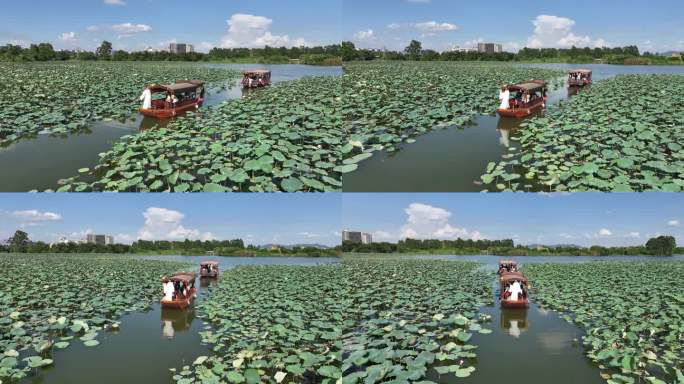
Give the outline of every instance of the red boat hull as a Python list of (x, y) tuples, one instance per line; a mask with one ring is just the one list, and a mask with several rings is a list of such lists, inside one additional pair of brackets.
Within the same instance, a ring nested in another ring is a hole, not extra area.
[(580, 87), (587, 86), (592, 84), (592, 81), (590, 80), (584, 80), (581, 82), (573, 81), (569, 81), (568, 83), (570, 87)]
[(185, 298), (169, 301), (161, 300), (161, 304), (163, 308), (178, 309), (185, 309), (190, 306), (193, 302), (196, 294), (196, 289), (194, 288), (190, 290), (189, 296)]
[(501, 306), (505, 308), (528, 308), (529, 306), (529, 300), (525, 299), (525, 300), (510, 301), (506, 300), (502, 300), (501, 302)]
[(541, 102), (525, 107), (514, 108), (506, 109), (497, 109), (497, 113), (502, 117), (518, 118), (522, 118), (527, 117), (540, 110), (545, 107), (545, 101)]
[(182, 105), (175, 108), (162, 108), (146, 109), (140, 108), (139, 111), (142, 115), (159, 119), (167, 119), (175, 117), (181, 114), (189, 111), (193, 111), (199, 108), (203, 103), (205, 99), (199, 99), (198, 101), (192, 102), (187, 103)]
[(205, 278), (217, 278), (219, 274), (216, 272), (211, 273), (201, 272), (200, 275), (200, 277)]

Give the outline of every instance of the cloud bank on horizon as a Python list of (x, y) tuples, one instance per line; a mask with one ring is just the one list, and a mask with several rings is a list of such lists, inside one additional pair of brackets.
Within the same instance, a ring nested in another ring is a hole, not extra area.
[[(260, 48), (265, 46), (280, 47), (309, 46), (339, 43), (339, 31), (331, 31), (335, 24), (330, 18), (340, 16), (334, 1), (323, 5), (317, 2), (307, 7), (308, 0), (289, 3), (275, 0), (259, 0), (246, 4), (228, 3), (212, 0), (200, 7), (188, 7), (186, 2), (171, 2), (161, 11), (148, 1), (132, 0), (101, 0), (97, 3), (83, 0), (77, 0), (65, 6), (57, 3), (46, 4), (38, 14), (28, 5), (17, 2), (6, 6), (0, 18), (0, 23), (5, 25), (0, 31), (0, 45), (11, 44), (26, 46), (49, 41), (57, 49), (95, 49), (104, 39), (112, 42), (115, 49), (137, 50), (152, 49), (168, 49), (168, 43), (181, 42), (194, 44), (196, 50), (205, 52), (213, 48)], [(314, 21), (301, 10), (309, 8), (318, 14)], [(174, 20), (181, 13), (185, 20), (181, 28)], [(40, 24), (42, 28), (27, 28), (28, 22)], [(63, 12), (69, 17), (56, 17)], [(302, 28), (303, 24), (309, 24), (310, 28)], [(327, 28), (326, 33), (319, 33)]]
[[(524, 47), (535, 48), (606, 47), (636, 45), (642, 50), (661, 51), (672, 49), (684, 49), (684, 40), (674, 38), (678, 31), (684, 33), (684, 26), (671, 27), (680, 24), (671, 13), (673, 7), (684, 11), (682, 3), (665, 0), (666, 4), (653, 4), (630, 0), (619, 5), (611, 2), (592, 3), (587, 0), (573, 2), (574, 6), (567, 2), (541, 4), (529, 2), (513, 8), (508, 4), (497, 4), (500, 0), (483, 3), (470, 3), (466, 6), (453, 2), (437, 0), (381, 0), (372, 5), (360, 0), (344, 0), (344, 39), (352, 41), (360, 48), (375, 49), (403, 50), (412, 39), (420, 40), (425, 48), (444, 52), (456, 48), (472, 48), (480, 42), (491, 42), (503, 44), (505, 51), (516, 52)], [(638, 18), (638, 24), (646, 24), (650, 28), (638, 28), (633, 20), (629, 25), (622, 21), (625, 17)], [(611, 17), (600, 17), (609, 10)], [(381, 8), (386, 10), (378, 15)], [(372, 19), (371, 14), (379, 16)]]
[(372, 234), (375, 242), (396, 242), (408, 238), (450, 240), (463, 239), (478, 240), (482, 239), (495, 240), (512, 239), (518, 244), (576, 244), (581, 246), (602, 245), (618, 246), (643, 245), (649, 238), (664, 235), (674, 235), (680, 244), (684, 242), (684, 232), (680, 222), (684, 209), (675, 209), (666, 202), (657, 210), (650, 209), (658, 203), (648, 197), (638, 200), (647, 203), (642, 206), (632, 201), (628, 204), (609, 199), (601, 200), (601, 196), (589, 194), (535, 194), (516, 200), (498, 196), (490, 199), (486, 196), (452, 196), (448, 194), (405, 194), (391, 195), (356, 194), (343, 197), (343, 225), (345, 229), (364, 231)]

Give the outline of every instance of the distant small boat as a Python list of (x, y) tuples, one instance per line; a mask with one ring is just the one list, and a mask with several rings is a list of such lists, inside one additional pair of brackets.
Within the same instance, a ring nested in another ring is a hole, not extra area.
[[(527, 308), (529, 305), (529, 299), (528, 297), (529, 293), (528, 280), (521, 272), (508, 272), (501, 274), (499, 279), (500, 283), (500, 298), (501, 306), (505, 308)], [(506, 287), (516, 282), (519, 282), (524, 292), (519, 296), (517, 300), (511, 300), (506, 291)]]
[(512, 260), (500, 260), (499, 263), (499, 268), (497, 274), (501, 275), (504, 273), (513, 272), (517, 272), (518, 270), (518, 264), (516, 261)]
[(196, 295), (195, 281), (196, 277), (195, 273), (189, 272), (179, 272), (169, 277), (165, 277), (161, 280), (163, 285), (171, 281), (177, 288), (172, 300), (161, 300), (161, 304), (163, 308), (185, 309), (193, 303)]
[(200, 263), (200, 276), (203, 278), (217, 278), (219, 275), (219, 263), (216, 261), (207, 261)]
[(577, 69), (575, 70), (569, 71), (568, 76), (568, 85), (571, 87), (581, 87), (593, 84), (592, 77), (593, 71), (586, 69)]
[[(531, 80), (517, 84), (505, 86), (511, 94), (508, 109), (497, 109), (497, 113), (502, 117), (523, 118), (531, 115), (535, 112), (544, 108), (547, 100), (547, 82), (540, 80)], [(525, 101), (525, 97), (529, 97), (529, 101)]]
[(174, 84), (162, 85), (155, 84), (148, 87), (152, 94), (152, 107), (149, 109), (140, 108), (139, 111), (143, 115), (159, 119), (166, 119), (174, 117), (182, 113), (195, 110), (203, 105), (205, 94), (204, 82), (196, 80), (182, 80)]
[(251, 89), (254, 88), (260, 88), (270, 86), (271, 82), (271, 71), (265, 70), (250, 70), (243, 72), (243, 77), (242, 84), (243, 88)]

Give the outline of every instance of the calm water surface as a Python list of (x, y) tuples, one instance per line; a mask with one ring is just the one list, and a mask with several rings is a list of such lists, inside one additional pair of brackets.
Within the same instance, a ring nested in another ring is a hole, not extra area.
[[(477, 117), (475, 124), (462, 128), (454, 127), (437, 130), (416, 138), (416, 143), (405, 145), (400, 151), (376, 153), (373, 157), (360, 163), (357, 171), (344, 175), (344, 184), (343, 188), (345, 192), (478, 192), (484, 190), (479, 181), (489, 162), (498, 162), (510, 149), (519, 147), (519, 143), (511, 138), (522, 120), (503, 118), (493, 115), (486, 115)], [(530, 66), (567, 71), (579, 67), (587, 68), (593, 70), (593, 80), (597, 81), (623, 74), (684, 74), (684, 66), (640, 66), (537, 64)], [(563, 88), (550, 92), (550, 104), (555, 104), (572, 96), (573, 92)], [(492, 97), (496, 99), (498, 90), (492, 89)]]
[[(48, 135), (40, 135), (22, 140), (5, 148), (0, 148), (0, 192), (25, 192), (33, 190), (59, 189), (58, 180), (78, 175), (78, 169), (95, 167), (99, 159), (98, 154), (109, 150), (115, 142), (125, 135), (134, 134), (140, 130), (152, 129), (158, 126), (166, 126), (167, 122), (139, 115), (133, 119), (126, 122), (106, 121), (96, 122), (88, 131), (59, 137)], [(240, 70), (251, 69), (268, 69), (272, 71), (272, 79), (274, 83), (293, 80), (309, 76), (340, 76), (342, 72), (341, 67), (324, 67), (301, 65), (221, 64), (199, 64), (214, 67)], [(243, 92), (242, 88), (238, 86), (239, 78), (231, 89), (220, 92), (209, 93), (204, 107), (216, 105), (228, 100), (239, 99), (247, 92), (259, 92), (256, 90)]]
[[(183, 365), (190, 365), (198, 356), (211, 354), (208, 346), (202, 344), (199, 334), (207, 325), (197, 317), (194, 308), (186, 311), (162, 309), (159, 304), (155, 304), (150, 311), (142, 313), (133, 313), (121, 318), (121, 326), (119, 332), (101, 332), (97, 339), (102, 343), (94, 348), (84, 347), (80, 341), (73, 342), (68, 349), (52, 353), (55, 363), (52, 367), (38, 371), (38, 375), (25, 379), (23, 383), (76, 384), (83, 383), (114, 384), (127, 383), (168, 384), (173, 382), (170, 368), (179, 368)], [(199, 265), (200, 261), (214, 260), (219, 261), (222, 272), (240, 265), (304, 265), (308, 266), (340, 262), (338, 258), (309, 258), (287, 257), (265, 258), (237, 258), (177, 256), (152, 256), (140, 258), (193, 263)], [(198, 278), (195, 286), (199, 288), (197, 301), (202, 300), (216, 280)]]

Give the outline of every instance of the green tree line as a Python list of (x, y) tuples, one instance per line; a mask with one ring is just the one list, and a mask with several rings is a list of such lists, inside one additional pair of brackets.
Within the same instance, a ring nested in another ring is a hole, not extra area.
[(472, 240), (468, 239), (446, 240), (429, 239), (425, 240), (409, 239), (402, 240), (397, 243), (381, 242), (369, 244), (360, 244), (352, 242), (343, 242), (342, 251), (348, 253), (412, 253), (423, 254), (430, 253), (464, 255), (483, 254), (503, 256), (534, 256), (541, 255), (564, 256), (598, 256), (621, 255), (634, 256), (638, 255), (671, 256), (675, 254), (684, 254), (684, 248), (678, 248), (674, 236), (661, 236), (649, 240), (644, 246), (614, 247), (593, 246), (587, 248), (571, 246), (553, 247), (534, 247), (515, 245), (513, 240)]
[(498, 53), (465, 52), (453, 51), (438, 52), (430, 49), (423, 49), (421, 41), (412, 40), (403, 52), (365, 49), (357, 49), (352, 42), (342, 42), (340, 48), (343, 61), (394, 60), (437, 61), (487, 61), (550, 62), (585, 63), (601, 62), (611, 64), (682, 64), (682, 58), (662, 57), (649, 52), (641, 54), (637, 46), (582, 48), (574, 46), (566, 49), (552, 48), (523, 48), (517, 53), (506, 52)]
[(173, 241), (151, 241), (139, 240), (130, 245), (122, 244), (100, 245), (74, 242), (50, 244), (40, 241), (31, 241), (28, 234), (18, 229), (4, 244), (0, 244), (0, 253), (67, 254), (138, 254), (183, 255), (204, 255), (211, 251), (218, 256), (243, 256), (247, 257), (260, 256), (305, 256), (314, 257), (339, 256), (340, 248), (322, 249), (304, 246), (296, 247), (275, 247), (271, 249), (265, 249), (250, 245), (246, 245), (242, 239), (226, 240), (211, 240), (205, 241), (195, 240)]
[(91, 61), (181, 61), (197, 62), (202, 61), (256, 62), (261, 63), (288, 63), (292, 60), (299, 60), (301, 64), (320, 65), (341, 65), (340, 45), (335, 45), (312, 47), (282, 47), (276, 48), (267, 46), (263, 48), (234, 48), (230, 49), (214, 48), (208, 53), (195, 52), (182, 54), (176, 54), (165, 51), (144, 51), (130, 52), (123, 50), (113, 50), (111, 42), (105, 41), (94, 51), (55, 50), (50, 43), (31, 44), (28, 48), (10, 44), (0, 47), (0, 61), (21, 62), (64, 61), (70, 60)]

